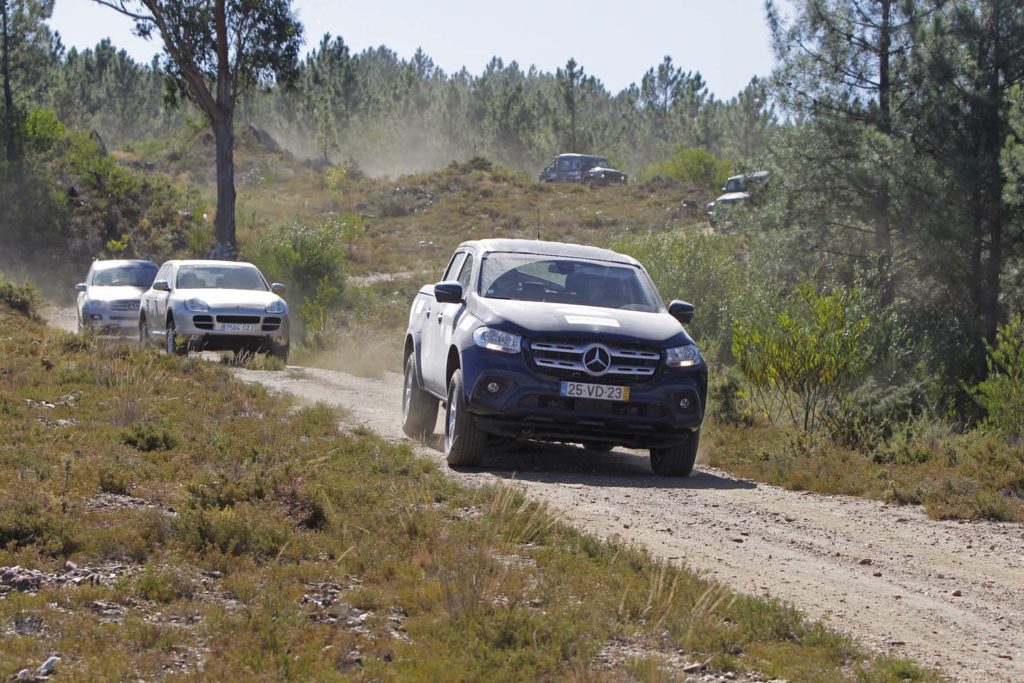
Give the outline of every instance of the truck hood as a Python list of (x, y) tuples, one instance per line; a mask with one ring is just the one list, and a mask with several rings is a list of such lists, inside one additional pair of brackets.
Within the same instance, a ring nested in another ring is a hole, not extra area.
[(743, 201), (749, 198), (750, 194), (746, 192), (734, 192), (732, 193), (727, 193), (720, 196), (715, 200), (714, 204), (725, 203), (729, 203)]
[(570, 305), (556, 303), (532, 302), (475, 297), (476, 305), (472, 311), (485, 325), (492, 326), (527, 337), (595, 337), (628, 342), (649, 343), (664, 347), (693, 343), (679, 322), (666, 312), (651, 313), (599, 307)]
[(93, 286), (88, 289), (87, 295), (89, 300), (100, 301), (140, 300), (142, 296), (148, 288), (144, 287), (120, 286)]

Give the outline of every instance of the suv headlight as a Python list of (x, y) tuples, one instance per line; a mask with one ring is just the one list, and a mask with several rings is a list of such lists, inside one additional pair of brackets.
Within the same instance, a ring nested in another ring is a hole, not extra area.
[(285, 302), (281, 300), (274, 300), (269, 303), (265, 308), (265, 312), (272, 314), (284, 314), (287, 310)]
[(692, 367), (697, 365), (701, 362), (701, 357), (697, 346), (691, 345), (669, 348), (666, 353), (666, 362), (669, 367)]
[(521, 336), (488, 327), (479, 327), (474, 331), (473, 336), (475, 343), (479, 346), (486, 349), (506, 353), (519, 353), (521, 349)]
[(184, 305), (186, 309), (191, 312), (207, 312), (211, 309), (208, 304), (200, 299), (196, 298), (192, 298), (185, 301)]

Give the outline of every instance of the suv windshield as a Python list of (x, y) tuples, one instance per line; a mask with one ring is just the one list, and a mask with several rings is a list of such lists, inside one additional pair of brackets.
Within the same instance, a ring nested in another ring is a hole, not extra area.
[(155, 279), (157, 268), (151, 265), (131, 265), (106, 268), (95, 272), (92, 279), (92, 286), (113, 286), (150, 287)]
[(483, 296), (489, 298), (528, 301), (539, 301), (650, 312), (657, 312), (661, 307), (659, 298), (639, 269), (630, 265), (530, 254), (495, 252), (484, 257), (480, 283)]
[(236, 266), (182, 266), (178, 271), (176, 288), (181, 289), (231, 289), (267, 291), (268, 287), (260, 272), (254, 267)]

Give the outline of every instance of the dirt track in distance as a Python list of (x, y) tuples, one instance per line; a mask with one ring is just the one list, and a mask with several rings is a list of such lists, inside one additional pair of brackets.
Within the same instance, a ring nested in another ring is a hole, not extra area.
[[(895, 507), (861, 499), (793, 492), (729, 476), (724, 472), (700, 466), (689, 479), (667, 479), (651, 475), (646, 454), (620, 449), (602, 455), (576, 447), (527, 443), (489, 453), (481, 470), (448, 471), (466, 484), (512, 479), (530, 495), (546, 502), (576, 526), (607, 538), (616, 536), (647, 547), (654, 555), (687, 565), (744, 593), (776, 597), (790, 602), (878, 652), (912, 658), (959, 681), (1024, 681), (1024, 529), (1020, 524), (943, 522), (927, 519), (918, 507)], [(287, 372), (237, 371), (241, 378), (276, 390), (342, 407), (354, 422), (374, 429), (388, 439), (408, 441), (399, 428), (401, 376), (389, 373), (384, 380), (365, 379), (327, 370), (291, 367)], [(413, 443), (418, 453), (446, 466), (436, 436), (425, 444)]]

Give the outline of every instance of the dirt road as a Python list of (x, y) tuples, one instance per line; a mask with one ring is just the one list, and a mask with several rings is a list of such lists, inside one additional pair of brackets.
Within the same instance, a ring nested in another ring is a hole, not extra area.
[[(875, 650), (914, 659), (959, 681), (1024, 681), (1024, 527), (1012, 524), (939, 522), (927, 519), (917, 507), (891, 507), (866, 500), (792, 492), (740, 479), (700, 465), (692, 477), (676, 480), (652, 476), (645, 454), (621, 449), (603, 455), (575, 447), (529, 444), (489, 454), (481, 470), (452, 472), (453, 477), (470, 482), (513, 479), (535, 498), (545, 501), (572, 523), (603, 537), (619, 536), (647, 547), (657, 556), (680, 562), (747, 593), (773, 596), (789, 601)], [(382, 382), (325, 370), (302, 368), (279, 372), (237, 371), (241, 379), (344, 408), (354, 422), (361, 423), (394, 440), (405, 440), (399, 426), (401, 376), (390, 373)], [(437, 437), (425, 444), (414, 444), (419, 453), (444, 464)]]

